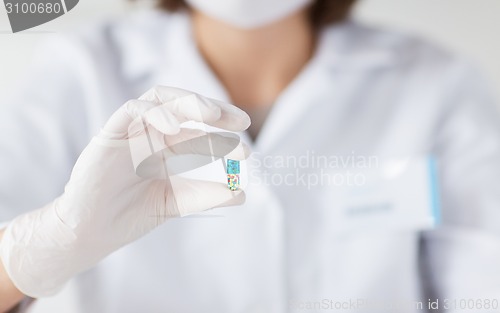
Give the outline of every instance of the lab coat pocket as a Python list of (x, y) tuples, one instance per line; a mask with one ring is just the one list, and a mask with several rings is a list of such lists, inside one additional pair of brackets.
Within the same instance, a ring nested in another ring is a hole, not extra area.
[(331, 226), (332, 231), (341, 234), (358, 233), (378, 231), (417, 231), (435, 227), (439, 222), (439, 198), (438, 194), (435, 159), (428, 157), (414, 157), (401, 159), (393, 159), (382, 162), (375, 168), (359, 170), (350, 169), (352, 179), (351, 183), (328, 187), (328, 191), (323, 193), (321, 202), (328, 203), (328, 208), (323, 211), (324, 217)]

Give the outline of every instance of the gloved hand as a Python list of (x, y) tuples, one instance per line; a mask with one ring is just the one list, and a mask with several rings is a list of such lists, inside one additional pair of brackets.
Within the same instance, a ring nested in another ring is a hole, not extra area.
[(248, 149), (228, 137), (206, 134), (197, 130), (181, 128), (180, 123), (193, 120), (233, 132), (243, 131), (251, 124), (248, 115), (236, 107), (180, 89), (164, 87), (155, 87), (138, 99), (127, 102), (112, 116), (98, 136), (92, 139), (77, 161), (63, 195), (43, 208), (17, 217), (7, 226), (0, 248), (0, 256), (8, 274), (18, 289), (25, 294), (35, 298), (54, 294), (75, 274), (91, 267), (112, 252), (144, 235), (168, 219), (217, 207), (242, 204), (246, 198), (243, 191), (230, 191), (226, 184), (182, 178), (165, 172), (164, 159), (181, 154), (221, 154), (229, 152), (232, 159), (245, 159), (248, 155)]

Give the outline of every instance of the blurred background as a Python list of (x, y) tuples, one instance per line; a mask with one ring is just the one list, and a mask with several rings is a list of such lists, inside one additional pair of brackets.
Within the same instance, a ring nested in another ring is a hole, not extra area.
[[(497, 98), (500, 99), (500, 43), (498, 31), (500, 30), (500, 0), (361, 0), (355, 11), (355, 18), (370, 24), (407, 32), (425, 37), (438, 44), (465, 56), (480, 66), (490, 81)], [(38, 43), (50, 36), (55, 36), (57, 32), (70, 30), (74, 27), (80, 27), (97, 20), (124, 15), (131, 11), (142, 9), (152, 6), (153, 0), (141, 0), (134, 3), (126, 0), (81, 0), (77, 7), (66, 15), (60, 18), (40, 26), (33, 30), (11, 35), (7, 15), (4, 6), (0, 6), (0, 95), (4, 94), (9, 88), (20, 76), (28, 64)]]

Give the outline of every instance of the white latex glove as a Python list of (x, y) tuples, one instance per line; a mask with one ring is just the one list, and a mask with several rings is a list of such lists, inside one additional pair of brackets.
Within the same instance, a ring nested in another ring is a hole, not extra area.
[[(164, 174), (163, 158), (189, 153), (211, 155), (226, 154), (231, 150), (231, 159), (245, 159), (249, 151), (229, 137), (219, 136), (204, 136), (204, 132), (180, 128), (180, 123), (193, 120), (233, 132), (244, 131), (251, 124), (248, 115), (236, 107), (180, 89), (165, 87), (154, 87), (138, 100), (129, 101), (114, 114), (99, 135), (92, 140), (78, 159), (63, 195), (45, 207), (18, 217), (9, 224), (0, 245), (0, 256), (8, 274), (18, 289), (25, 294), (35, 298), (54, 294), (75, 274), (91, 267), (112, 252), (144, 235), (168, 219), (217, 207), (241, 204), (246, 199), (243, 191), (230, 191), (226, 184), (188, 179)], [(162, 150), (148, 158), (152, 153)]]

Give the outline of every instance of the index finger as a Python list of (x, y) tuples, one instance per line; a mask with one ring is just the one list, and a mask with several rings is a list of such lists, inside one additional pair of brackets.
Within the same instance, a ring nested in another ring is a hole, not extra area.
[[(251, 122), (250, 118), (247, 113), (235, 106), (222, 101), (205, 97), (196, 93), (178, 88), (162, 86), (155, 86), (138, 99), (142, 100), (151, 101), (159, 104), (163, 104), (168, 107), (171, 111), (181, 122), (187, 120), (195, 120), (212, 126), (231, 131), (244, 131), (250, 126)], [(219, 109), (221, 113), (216, 115), (205, 113), (213, 110), (209, 109), (215, 107)], [(182, 102), (182, 98), (193, 100), (193, 95), (197, 101), (191, 101)], [(196, 110), (200, 114), (193, 114)], [(192, 118), (200, 115), (201, 118)]]

